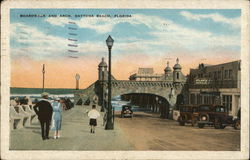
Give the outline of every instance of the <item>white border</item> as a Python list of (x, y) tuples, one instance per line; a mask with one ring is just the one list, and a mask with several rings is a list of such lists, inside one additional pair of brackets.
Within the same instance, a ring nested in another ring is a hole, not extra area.
[[(248, 159), (249, 157), (249, 20), (249, 2), (242, 0), (237, 1), (229, 0), (225, 1), (211, 0), (196, 1), (192, 0), (188, 1), (180, 1), (140, 0), (131, 0), (127, 1), (123, 0), (118, 1), (110, 0), (103, 1), (99, 0), (71, 1), (66, 0), (56, 1), (45, 0), (41, 1), (18, 1), (9, 0), (2, 3), (1, 10), (2, 19), (1, 36), (1, 157), (4, 159), (78, 159)], [(133, 9), (138, 8), (153, 8), (158, 9), (163, 8), (186, 9), (241, 9), (242, 13), (241, 18), (241, 57), (242, 63), (241, 70), (241, 95), (242, 117), (241, 144), (241, 151), (9, 151), (9, 112), (8, 108), (9, 100), (10, 72), (9, 39), (9, 14), (10, 8), (129, 8)]]

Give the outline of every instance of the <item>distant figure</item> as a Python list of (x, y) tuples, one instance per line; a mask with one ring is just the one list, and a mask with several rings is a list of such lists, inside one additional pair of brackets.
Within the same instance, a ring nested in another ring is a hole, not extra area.
[(72, 108), (73, 106), (73, 104), (69, 98), (65, 98), (65, 102), (64, 100), (66, 106), (66, 110), (68, 110)]
[(61, 100), (57, 97), (55, 95), (54, 100), (52, 103), (53, 110), (52, 121), (52, 125), (53, 123), (51, 130), (55, 131), (54, 134), (54, 139), (56, 139), (60, 138), (60, 135), (59, 130), (61, 130), (62, 114), (61, 116), (62, 108), (63, 100)]
[(23, 98), (22, 97), (19, 101), (21, 106), (22, 105), (27, 105), (28, 103), (28, 97), (26, 96)]
[(96, 109), (96, 105), (92, 105), (92, 111), (91, 109), (88, 113), (88, 116), (90, 119), (89, 123), (91, 130), (90, 132), (93, 133), (95, 133), (95, 126), (97, 126), (97, 119), (100, 115), (100, 114)]
[(15, 106), (13, 107), (17, 106), (17, 102), (13, 99), (11, 99), (10, 102), (10, 106)]
[(52, 116), (53, 109), (52, 108), (51, 104), (48, 99), (48, 93), (45, 92), (41, 95), (43, 99), (37, 103), (36, 104), (34, 107), (34, 110), (38, 116), (39, 122), (40, 120), (41, 127), (42, 139), (44, 140), (49, 139), (49, 129)]
[(14, 99), (16, 102), (18, 106), (20, 103), (19, 99), (20, 98), (16, 97)]
[(62, 106), (62, 110), (66, 110), (66, 108), (65, 99), (61, 98), (60, 101), (60, 102)]

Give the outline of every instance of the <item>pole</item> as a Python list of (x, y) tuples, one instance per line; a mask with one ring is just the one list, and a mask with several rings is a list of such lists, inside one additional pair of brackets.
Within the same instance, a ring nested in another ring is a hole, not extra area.
[(43, 79), (42, 90), (44, 93), (44, 89), (45, 83), (44, 85), (45, 81), (45, 64), (43, 64), (43, 69), (42, 71), (43, 75)]
[(105, 129), (108, 130), (112, 130), (114, 127), (112, 121), (112, 115), (111, 96), (112, 95), (111, 90), (111, 47), (107, 48), (109, 49), (109, 61), (108, 68), (109, 66), (108, 79), (108, 106), (107, 119), (108, 117)]
[(76, 79), (76, 90), (79, 90), (79, 80)]

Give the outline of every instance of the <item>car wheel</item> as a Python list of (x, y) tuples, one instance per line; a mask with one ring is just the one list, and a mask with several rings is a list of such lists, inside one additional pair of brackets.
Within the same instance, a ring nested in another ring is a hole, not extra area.
[(179, 124), (180, 126), (184, 126), (185, 124), (184, 117), (181, 116), (179, 120)]
[[(215, 119), (214, 124), (214, 128), (217, 129), (222, 129), (222, 125), (219, 119)], [(225, 127), (224, 126), (224, 128), (225, 128)]]
[(241, 128), (240, 120), (238, 120), (235, 122), (234, 129), (238, 130), (242, 129)]
[(220, 129), (224, 129), (226, 126), (221, 125), (220, 128)]
[(204, 124), (200, 123), (198, 123), (198, 127), (200, 128), (204, 128)]

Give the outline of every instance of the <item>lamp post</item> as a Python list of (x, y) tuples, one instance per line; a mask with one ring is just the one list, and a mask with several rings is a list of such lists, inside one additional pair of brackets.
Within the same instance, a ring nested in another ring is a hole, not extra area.
[(79, 90), (79, 83), (80, 75), (78, 73), (75, 75), (76, 83), (76, 90)]
[(112, 113), (111, 98), (112, 93), (110, 92), (112, 91), (111, 84), (111, 51), (113, 44), (114, 41), (110, 35), (109, 36), (106, 41), (107, 46), (109, 51), (109, 56), (108, 71), (108, 107), (107, 118), (107, 122), (105, 128), (107, 130), (112, 130), (114, 127), (114, 123), (112, 121)]

